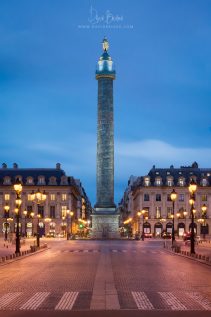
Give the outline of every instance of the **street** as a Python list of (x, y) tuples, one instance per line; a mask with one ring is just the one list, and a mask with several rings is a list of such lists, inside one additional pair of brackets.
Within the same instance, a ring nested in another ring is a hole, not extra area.
[(26, 257), (0, 267), (0, 316), (28, 316), (29, 312), (31, 316), (100, 316), (113, 316), (115, 310), (115, 316), (209, 316), (211, 309), (211, 282), (210, 275), (211, 267), (170, 253), (163, 249), (163, 242), (158, 240), (148, 240), (143, 241), (100, 241), (80, 240), (61, 241), (48, 240), (49, 250)]

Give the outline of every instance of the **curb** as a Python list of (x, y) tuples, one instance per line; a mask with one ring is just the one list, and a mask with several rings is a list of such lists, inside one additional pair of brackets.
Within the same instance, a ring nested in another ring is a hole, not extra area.
[(6, 256), (0, 257), (0, 266), (3, 266), (14, 262), (15, 261), (20, 260), (29, 256), (34, 255), (41, 252), (45, 251), (49, 249), (49, 247), (47, 247), (47, 243), (46, 245), (41, 246), (38, 250), (32, 251), (32, 249), (27, 249), (29, 250), (22, 251), (19, 253), (18, 254), (14, 253)]
[(209, 266), (211, 266), (211, 257), (205, 255), (197, 254), (199, 253), (192, 254), (188, 251), (181, 250), (179, 251), (178, 249), (174, 250), (173, 251), (171, 247), (164, 246), (164, 249), (168, 252), (172, 254), (181, 256), (200, 263), (205, 264)]

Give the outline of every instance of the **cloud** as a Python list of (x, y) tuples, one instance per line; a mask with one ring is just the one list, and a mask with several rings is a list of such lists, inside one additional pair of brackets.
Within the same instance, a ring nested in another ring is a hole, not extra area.
[(116, 160), (121, 166), (122, 171), (123, 175), (128, 174), (128, 177), (132, 172), (139, 176), (144, 175), (148, 173), (147, 169), (144, 170), (148, 164), (150, 167), (155, 164), (159, 167), (167, 167), (173, 164), (178, 166), (183, 165), (189, 165), (196, 160), (201, 166), (206, 167), (210, 167), (211, 157), (211, 148), (178, 147), (165, 142), (161, 140), (151, 139), (134, 142), (116, 141)]

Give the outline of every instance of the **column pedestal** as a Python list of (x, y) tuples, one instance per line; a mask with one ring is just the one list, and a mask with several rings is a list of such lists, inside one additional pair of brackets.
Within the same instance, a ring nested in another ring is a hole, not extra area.
[[(100, 209), (102, 208), (97, 208), (98, 210), (94, 212), (92, 215), (92, 231), (91, 238), (94, 239), (118, 239), (120, 238), (119, 227), (119, 214), (116, 213), (116, 209), (115, 208), (109, 208), (110, 211), (102, 209), (104, 213), (100, 213), (99, 209)], [(113, 209), (113, 211), (110, 210), (111, 209)]]

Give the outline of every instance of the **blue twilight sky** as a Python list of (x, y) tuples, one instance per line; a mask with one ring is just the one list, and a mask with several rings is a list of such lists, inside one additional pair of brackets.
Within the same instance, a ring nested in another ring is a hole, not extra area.
[(96, 127), (97, 117), (97, 82), (95, 78), (95, 67), (101, 52), (101, 41), (105, 34), (108, 38), (110, 43), (110, 54), (114, 60), (117, 74), (114, 87), (115, 125), (115, 195), (116, 203), (120, 200), (130, 175), (146, 175), (154, 163), (158, 167), (188, 165), (196, 160), (201, 167), (211, 167), (211, 1), (202, 0), (97, 0), (0, 0), (0, 153), (1, 161), (6, 163), (11, 167), (13, 162), (17, 162), (20, 167), (53, 167), (59, 161), (68, 175), (80, 178), (92, 202), (95, 203)]

